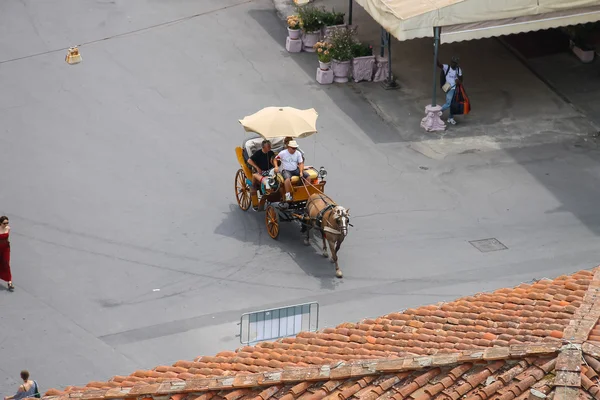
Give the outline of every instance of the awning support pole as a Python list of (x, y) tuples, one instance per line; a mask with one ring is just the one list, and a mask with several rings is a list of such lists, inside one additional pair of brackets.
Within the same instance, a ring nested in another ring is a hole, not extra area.
[(349, 0), (348, 17), (348, 25), (352, 25), (353, 7), (353, 0)]
[(431, 105), (436, 107), (437, 103), (436, 96), (437, 82), (438, 64), (437, 66), (438, 58), (440, 41), (440, 37), (441, 27), (434, 27), (434, 49), (433, 72), (433, 90), (432, 101)]
[(428, 132), (441, 132), (445, 131), (446, 127), (445, 123), (441, 119), (442, 114), (441, 107), (437, 105), (436, 97), (437, 75), (437, 65), (441, 32), (441, 27), (434, 27), (434, 49), (433, 72), (433, 92), (431, 105), (427, 105), (425, 108), (425, 116), (421, 121), (421, 127), (425, 129)]
[(386, 36), (386, 32), (384, 28), (382, 27), (381, 26), (380, 41), (381, 43), (380, 48), (380, 56), (383, 58), (385, 54), (385, 46), (386, 42), (385, 38)]
[(398, 89), (399, 87), (393, 75), (392, 70), (392, 63), (391, 40), (391, 34), (388, 32), (386, 32), (386, 36), (388, 55), (388, 76), (382, 83), (382, 85), (385, 90), (389, 90)]

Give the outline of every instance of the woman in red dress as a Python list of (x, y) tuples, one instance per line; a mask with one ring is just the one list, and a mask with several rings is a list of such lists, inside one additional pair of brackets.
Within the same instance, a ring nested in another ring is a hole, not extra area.
[(4, 216), (0, 216), (0, 279), (8, 282), (8, 291), (14, 291), (14, 286), (12, 282), (12, 279), (10, 267), (10, 246), (9, 237), (10, 229), (8, 217)]

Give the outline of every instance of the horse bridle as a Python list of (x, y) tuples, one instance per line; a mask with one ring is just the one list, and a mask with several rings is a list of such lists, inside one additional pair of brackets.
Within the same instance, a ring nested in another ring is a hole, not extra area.
[(347, 235), (348, 231), (348, 226), (353, 226), (350, 224), (350, 220), (347, 211), (344, 207), (340, 206), (336, 206), (333, 211), (340, 226), (342, 235), (345, 237)]

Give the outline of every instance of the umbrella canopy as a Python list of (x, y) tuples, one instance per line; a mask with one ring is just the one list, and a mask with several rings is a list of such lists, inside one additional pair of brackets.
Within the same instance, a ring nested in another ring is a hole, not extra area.
[(317, 132), (316, 125), (318, 114), (314, 108), (303, 110), (290, 107), (267, 107), (254, 114), (246, 117), (239, 121), (247, 132), (254, 132), (267, 139), (282, 137), (305, 138)]

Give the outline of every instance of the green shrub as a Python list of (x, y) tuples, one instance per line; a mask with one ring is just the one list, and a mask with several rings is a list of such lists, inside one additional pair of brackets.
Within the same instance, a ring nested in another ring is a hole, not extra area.
[(304, 5), (306, 6), (297, 7), (297, 15), (299, 16), (301, 29), (307, 32), (312, 32), (320, 30), (324, 26), (323, 17), (323, 10), (310, 5)]
[(322, 14), (322, 19), (324, 23), (324, 26), (329, 26), (342, 25), (344, 24), (344, 20), (345, 14), (340, 12), (335, 12), (334, 8), (332, 11), (323, 11)]
[(372, 46), (367, 44), (361, 43), (354, 43), (352, 47), (352, 51), (353, 55), (354, 58), (359, 57), (372, 56), (373, 54), (373, 50)]

